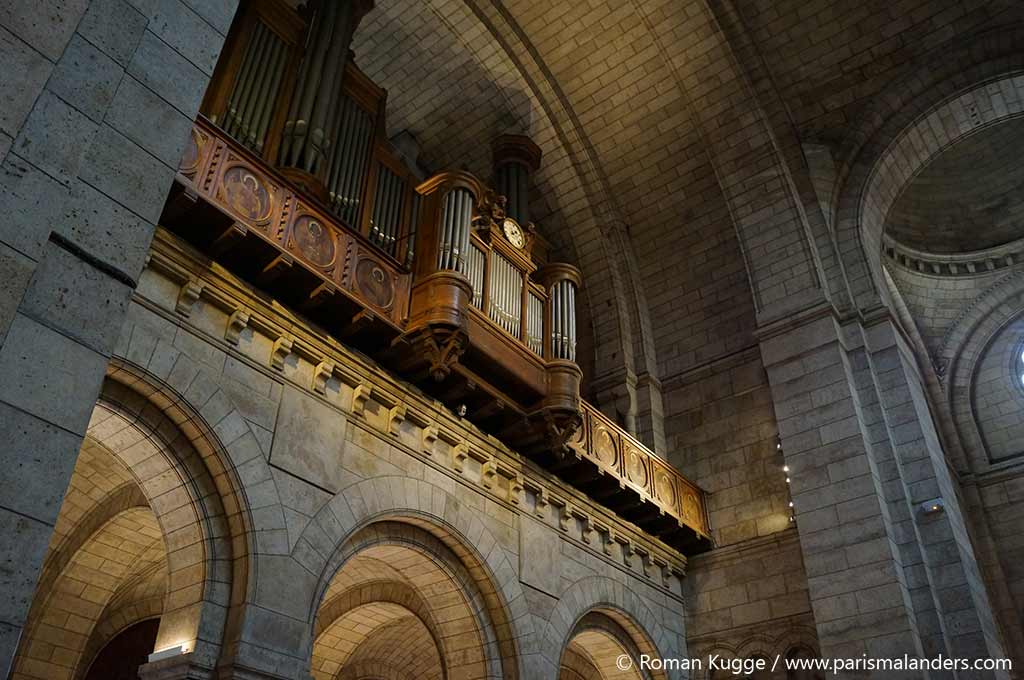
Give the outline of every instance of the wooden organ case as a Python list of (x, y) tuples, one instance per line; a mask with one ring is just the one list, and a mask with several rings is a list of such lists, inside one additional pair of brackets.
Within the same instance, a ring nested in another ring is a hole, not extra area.
[(570, 264), (546, 262), (546, 251), (529, 215), (529, 175), (539, 167), (541, 152), (526, 136), (504, 135), (493, 142), (495, 189), (465, 171), (442, 172), (423, 179), (387, 139), (385, 121), (386, 94), (354, 65), (348, 44), (370, 1), (310, 2), (300, 14), (280, 0), (250, 0), (242, 2), (186, 150), (160, 222), (211, 258), (298, 311), (328, 333), (358, 349), (443, 402), (459, 414), (665, 542), (687, 553), (709, 548), (710, 540), (703, 492), (580, 397), (581, 370), (576, 362), (576, 301), (583, 282), (579, 271)]

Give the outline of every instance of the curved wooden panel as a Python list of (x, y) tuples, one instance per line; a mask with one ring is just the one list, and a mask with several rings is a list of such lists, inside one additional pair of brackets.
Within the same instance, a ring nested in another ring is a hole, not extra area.
[(192, 189), (210, 203), (283, 251), (321, 278), (342, 288), (367, 306), (382, 314), (397, 326), (403, 325), (407, 312), (410, 276), (395, 263), (374, 255), (372, 247), (360, 243), (361, 236), (345, 228), (332, 215), (301, 195), (261, 161), (213, 125), (201, 120), (195, 124), (179, 168), (179, 182)]
[(580, 449), (583, 456), (613, 475), (646, 500), (654, 504), (668, 515), (705, 537), (709, 536), (704, 492), (671, 466), (662, 460), (591, 405), (583, 401), (584, 426), (589, 434), (584, 449)]

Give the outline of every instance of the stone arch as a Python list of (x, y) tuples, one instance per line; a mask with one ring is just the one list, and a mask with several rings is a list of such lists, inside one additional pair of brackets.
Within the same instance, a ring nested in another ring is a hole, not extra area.
[[(711, 655), (719, 655), (724, 659), (749, 659), (761, 657), (772, 661), (777, 655), (780, 659), (793, 650), (804, 650), (814, 659), (820, 655), (815, 628), (795, 622), (780, 629), (760, 630), (743, 639), (727, 641), (717, 640), (690, 649), (690, 657), (706, 659)], [(709, 680), (712, 676), (706, 666), (691, 675), (696, 680)], [(785, 677), (785, 667), (777, 667), (771, 677)], [(728, 674), (721, 676), (717, 673), (714, 677), (735, 677)]]
[(889, 301), (882, 271), (882, 233), (887, 213), (905, 183), (941, 150), (987, 125), (1024, 113), (1024, 82), (1019, 75), (1024, 69), (1024, 53), (1018, 48), (1024, 38), (1023, 26), (1010, 26), (972, 35), (957, 43), (943, 46), (914, 63), (894, 79), (891, 87), (873, 99), (838, 155), (842, 159), (832, 206), (836, 236), (843, 272), (856, 306), (864, 312)]
[[(643, 655), (657, 659), (657, 652), (645, 634), (626, 613), (613, 609), (598, 608), (583, 615), (575, 624), (559, 660), (559, 680), (574, 680), (574, 676), (606, 678), (610, 680), (664, 680), (665, 672), (659, 668), (654, 670), (644, 667), (640, 661)], [(632, 662), (623, 665), (619, 662), (626, 656)], [(588, 676), (583, 672), (589, 668), (593, 669), (594, 675)]]
[[(517, 566), (497, 538), (480, 518), (475, 506), (458, 499), (446, 489), (426, 481), (405, 477), (390, 476), (373, 478), (354, 483), (343, 489), (324, 505), (299, 537), (289, 558), (275, 559), (267, 566), (295, 586), (286, 593), (270, 593), (260, 588), (263, 602), (290, 618), (303, 629), (301, 648), (306, 650), (304, 658), (295, 661), (308, 670), (315, 622), (320, 603), (333, 576), (346, 559), (350, 540), (379, 522), (404, 524), (429, 535), (453, 554), (463, 566), (466, 577), (475, 583), (491, 623), (504, 677), (535, 677), (533, 670), (537, 662), (536, 645), (524, 594), (517, 577)], [(378, 532), (377, 539), (388, 540), (393, 532)]]
[[(410, 615), (420, 622), (412, 627), (426, 633), (427, 640), (419, 640), (419, 650), (402, 649), (406, 658), (422, 657), (425, 650), (435, 657), (434, 664), (439, 676), (444, 677), (449, 673), (466, 674), (467, 666), (475, 667), (467, 674), (473, 677), (500, 677), (499, 653), (484, 601), (473, 577), (457, 557), (432, 534), (414, 525), (390, 521), (377, 521), (356, 531), (340, 549), (340, 565), (331, 576), (328, 587), (321, 598), (314, 625), (314, 669), (321, 637), (346, 616), (359, 613), (361, 609), (388, 607), (389, 612), (376, 611), (378, 621), (389, 613), (395, 625), (399, 616)], [(395, 666), (413, 666), (399, 663), (398, 652), (388, 654), (387, 660), (365, 653), (364, 646), (381, 645), (380, 641), (373, 642), (367, 638), (346, 657), (342, 671), (347, 671), (352, 664), (386, 661)], [(431, 571), (435, 574), (428, 599), (413, 583), (414, 579), (424, 580)], [(393, 559), (400, 559), (406, 564), (402, 568), (369, 555), (383, 550)], [(474, 664), (471, 658), (478, 644), (484, 657)], [(448, 580), (450, 589), (444, 589), (435, 577)], [(423, 556), (409, 565), (411, 551)], [(403, 638), (403, 647), (414, 645), (416, 641)], [(447, 603), (441, 610), (434, 604), (439, 600)], [(466, 598), (451, 599), (452, 594)], [(435, 649), (424, 650), (431, 643)], [(405, 580), (410, 571), (413, 579)], [(458, 667), (449, 665), (451, 659)]]
[(160, 618), (163, 612), (167, 584), (165, 564), (159, 564), (152, 568), (126, 591), (119, 592), (104, 610), (103, 614), (90, 635), (82, 656), (83, 661), (79, 666), (76, 678), (84, 678), (99, 654), (111, 641), (124, 631), (141, 622)]
[(115, 512), (73, 547), (59, 553), (61, 558), (68, 556), (60, 569), (51, 570), (46, 581), (41, 581), (32, 605), (33, 617), (26, 628), (11, 675), (12, 680), (44, 677), (52, 680), (69, 679), (81, 672), (92, 631), (100, 619), (105, 606), (117, 593), (123, 580), (130, 577), (132, 568), (153, 543), (161, 541), (161, 532), (154, 515), (146, 505), (136, 505)]
[(250, 545), (261, 545), (266, 552), (287, 552), (287, 541), (261, 540), (250, 514), (261, 511), (260, 526), (273, 534), (275, 509), (283, 535), (284, 520), (274, 483), (259, 445), (232, 401), (190, 357), (163, 345), (140, 365), (115, 356), (109, 366), (85, 442), (102, 442), (102, 447), (127, 470), (119, 488), (108, 491), (103, 506), (89, 517), (78, 517), (70, 530), (55, 529), (55, 557), (44, 566), (44, 577), (68, 561), (69, 547), (82, 541), (103, 515), (122, 507), (152, 508), (167, 547), (165, 583), (158, 579), (124, 584), (127, 592), (133, 588), (138, 598), (113, 598), (95, 624), (83, 654), (93, 658), (105, 643), (133, 624), (156, 616), (162, 620), (155, 648), (183, 646), (190, 664), (211, 669), (219, 658), (228, 658), (243, 630), (244, 603), (253, 598), (255, 580), (250, 574)]
[(383, 579), (376, 581), (366, 582), (348, 589), (331, 597), (323, 602), (320, 607), (314, 632), (314, 638), (318, 635), (335, 620), (343, 616), (348, 612), (365, 605), (377, 602), (385, 602), (398, 605), (413, 613), (427, 624), (428, 629), (437, 631), (440, 627), (426, 603), (417, 591), (403, 582)]
[[(545, 673), (536, 677), (557, 678), (562, 654), (577, 631), (581, 621), (586, 625), (586, 617), (595, 613), (603, 615), (628, 632), (629, 636), (641, 651), (657, 658), (675, 658), (680, 656), (679, 638), (662, 625), (642, 598), (622, 583), (607, 577), (594, 575), (583, 578), (575, 582), (561, 595), (540, 638), (542, 647), (540, 653)], [(678, 677), (672, 672), (668, 672), (668, 677)]]
[(974, 406), (974, 391), (979, 367), (988, 349), (1008, 325), (1024, 313), (1024, 272), (1018, 271), (1006, 275), (987, 289), (960, 317), (947, 335), (943, 347), (943, 357), (948, 356), (950, 362), (944, 386), (946, 405), (952, 418), (953, 425), (962, 445), (968, 469), (976, 473), (987, 471), (992, 465)]

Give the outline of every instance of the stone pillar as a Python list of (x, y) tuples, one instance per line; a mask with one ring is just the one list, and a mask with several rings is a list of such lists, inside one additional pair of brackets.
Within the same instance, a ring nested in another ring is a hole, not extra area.
[(822, 655), (826, 657), (875, 657), (922, 653), (922, 644), (899, 550), (897, 530), (885, 501), (885, 470), (878, 465), (871, 444), (874, 425), (863, 412), (842, 330), (832, 316), (826, 312), (787, 326), (763, 330), (761, 347), (775, 406), (785, 459), (790, 471), (792, 497)]
[(347, 60), (352, 39), (360, 21), (373, 6), (373, 0), (326, 0), (318, 3), (309, 30), (308, 45), (303, 59), (284, 128), (279, 162), (287, 175), (301, 186), (317, 195), (326, 194), (321, 175), (324, 171), (336, 141), (332, 138), (338, 126), (339, 103)]
[(67, 4), (61, 11), (46, 11), (26, 2), (0, 16), (0, 61), (7, 66), (0, 91), (0, 284), (0, 439), (4, 442), (0, 474), (0, 542), (0, 678), (8, 675), (49, 540), (112, 349), (195, 115), (233, 17), (235, 2), (189, 4), (171, 0), (155, 5), (93, 0)]
[(926, 399), (924, 386), (912, 351), (889, 318), (884, 317), (864, 329), (865, 344), (896, 466), (907, 504), (907, 537), (919, 546), (924, 572), (949, 656), (957, 658), (1002, 658), (1006, 656), (999, 639), (993, 614), (964, 518), (957, 486), (952, 477)]
[[(821, 313), (783, 327), (762, 329), (761, 348), (771, 387), (791, 488), (810, 596), (822, 652), (824, 657), (899, 657), (905, 654), (976, 659), (1005, 657), (962, 514), (956, 486), (944, 457), (912, 353), (887, 315), (866, 323), (839, 324), (824, 307)], [(949, 673), (931, 673), (920, 677), (957, 677)]]

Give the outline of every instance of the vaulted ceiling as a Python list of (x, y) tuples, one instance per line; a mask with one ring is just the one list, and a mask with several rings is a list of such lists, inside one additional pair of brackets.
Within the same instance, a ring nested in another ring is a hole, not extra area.
[[(662, 381), (713, 358), (753, 344), (754, 307), (730, 207), (718, 180), (729, 168), (708, 143), (707, 121), (722, 105), (707, 84), (727, 81), (705, 54), (724, 45), (762, 108), (782, 111), (772, 124), (838, 151), (865, 104), (909, 65), (958, 35), (1024, 16), (1018, 2), (941, 0), (842, 2), (787, 0), (643, 0), (552, 3), (545, 0), (429, 0), (412, 4), (401, 0), (379, 0), (359, 28), (353, 47), (358, 65), (389, 91), (388, 119), (390, 132), (410, 131), (421, 144), (421, 162), (430, 172), (459, 166), (488, 177), (491, 137), (507, 131), (530, 134), (544, 151), (543, 167), (537, 177), (534, 216), (564, 257), (581, 265), (597, 338), (618, 332)], [(602, 309), (619, 308), (618, 326), (610, 328)]]

